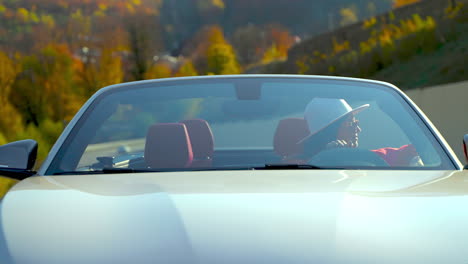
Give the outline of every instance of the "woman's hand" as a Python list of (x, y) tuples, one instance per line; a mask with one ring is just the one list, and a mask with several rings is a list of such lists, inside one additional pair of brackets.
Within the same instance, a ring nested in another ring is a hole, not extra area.
[(353, 146), (344, 140), (336, 140), (331, 142), (326, 145), (326, 149), (339, 148), (349, 148), (353, 147)]

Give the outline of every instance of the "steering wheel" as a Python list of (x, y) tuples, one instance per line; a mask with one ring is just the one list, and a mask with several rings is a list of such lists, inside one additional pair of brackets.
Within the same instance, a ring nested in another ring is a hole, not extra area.
[(378, 155), (370, 150), (359, 148), (334, 148), (322, 151), (315, 155), (310, 159), (308, 163), (317, 166), (327, 166), (333, 167), (345, 166), (350, 166), (381, 167), (389, 167), (389, 164)]

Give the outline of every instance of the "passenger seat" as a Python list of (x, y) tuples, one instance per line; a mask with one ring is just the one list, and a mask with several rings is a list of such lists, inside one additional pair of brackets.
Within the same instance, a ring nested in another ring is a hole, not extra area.
[(191, 167), (193, 160), (193, 155), (191, 143), (185, 124), (179, 123), (159, 123), (153, 125), (148, 129), (145, 146), (144, 158), (147, 165), (151, 168), (180, 168)]

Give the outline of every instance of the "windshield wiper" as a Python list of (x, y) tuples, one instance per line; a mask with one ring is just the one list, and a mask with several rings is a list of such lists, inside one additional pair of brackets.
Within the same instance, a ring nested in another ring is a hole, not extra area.
[(55, 175), (68, 175), (101, 174), (106, 174), (129, 173), (139, 173), (162, 172), (192, 171), (196, 171), (235, 170), (309, 170), (332, 169), (344, 169), (340, 168), (321, 167), (313, 165), (305, 164), (266, 164), (263, 166), (245, 167), (241, 166), (225, 167), (215, 167), (193, 168), (180, 168), (160, 169), (156, 170), (152, 169), (142, 169), (120, 168), (103, 168), (102, 170), (80, 171), (71, 171), (59, 172), (53, 174)]
[(318, 170), (323, 168), (318, 166), (306, 164), (266, 164), (262, 167), (254, 167), (251, 169), (256, 170), (302, 170), (300, 169), (309, 170)]
[(104, 168), (101, 170), (79, 171), (71, 171), (57, 172), (52, 175), (75, 175), (96, 174), (109, 174), (128, 173), (135, 173), (156, 172), (163, 172), (167, 170), (162, 170), (142, 169), (121, 168)]

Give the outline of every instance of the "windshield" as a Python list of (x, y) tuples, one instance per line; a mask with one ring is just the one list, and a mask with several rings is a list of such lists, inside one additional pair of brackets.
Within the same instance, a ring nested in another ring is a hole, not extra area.
[(243, 168), (251, 169), (274, 164), (292, 165), (313, 165), (317, 168), (376, 169), (455, 169), (453, 165), (428, 127), (395, 89), (377, 83), (344, 79), (278, 77), (220, 77), (214, 78), (187, 78), (124, 84), (104, 91), (97, 96), (72, 129), (47, 170), (46, 175), (73, 171), (86, 172), (114, 169), (149, 170), (190, 170)]

